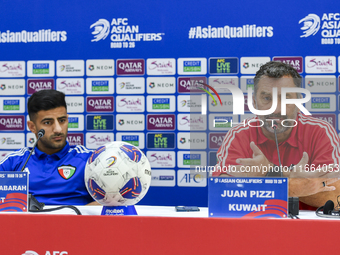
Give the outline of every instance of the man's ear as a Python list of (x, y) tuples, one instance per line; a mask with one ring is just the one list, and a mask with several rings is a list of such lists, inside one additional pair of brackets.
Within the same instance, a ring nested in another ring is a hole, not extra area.
[(33, 121), (28, 120), (27, 123), (28, 127), (32, 133), (36, 134), (37, 132), (36, 126), (35, 125)]

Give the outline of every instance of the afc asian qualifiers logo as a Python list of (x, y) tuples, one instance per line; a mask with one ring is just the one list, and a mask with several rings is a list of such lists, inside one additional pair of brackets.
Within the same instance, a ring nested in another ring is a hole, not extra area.
[(64, 178), (66, 180), (70, 179), (74, 174), (76, 170), (76, 167), (69, 165), (63, 165), (59, 167), (58, 168), (58, 172), (62, 178)]
[(320, 27), (320, 19), (318, 15), (314, 14), (309, 14), (309, 15), (299, 21), (299, 24), (303, 22), (303, 27), (301, 27), (301, 30), (303, 30), (303, 35), (299, 36), (302, 37), (309, 37), (310, 35), (314, 35), (313, 36), (319, 31)]
[(105, 19), (99, 19), (99, 20), (90, 26), (90, 29), (94, 27), (94, 31), (91, 33), (93, 34), (95, 38), (91, 40), (91, 42), (103, 40), (109, 35), (110, 29), (110, 23)]
[[(66, 255), (69, 253), (66, 251), (46, 251), (45, 255)], [(26, 252), (21, 255), (40, 255), (36, 252), (31, 250), (26, 250), (28, 251), (24, 251)]]

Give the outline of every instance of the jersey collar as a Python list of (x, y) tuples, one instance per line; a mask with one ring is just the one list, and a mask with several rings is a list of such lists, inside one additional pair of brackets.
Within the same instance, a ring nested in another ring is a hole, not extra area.
[[(290, 135), (287, 140), (283, 141), (280, 145), (286, 143), (287, 143), (293, 147), (298, 147), (297, 130), (298, 126), (294, 126), (296, 127), (293, 127), (291, 132)], [(258, 127), (258, 144), (262, 144), (266, 142), (271, 141), (276, 142), (274, 141), (269, 139), (264, 135), (261, 127)]]
[(41, 151), (36, 147), (35, 148), (35, 152), (34, 152), (36, 157), (40, 159), (40, 158), (44, 158), (49, 156), (52, 157), (56, 157), (54, 158), (60, 159), (65, 156), (68, 152), (70, 148), (70, 146), (67, 140), (66, 143), (66, 144), (62, 150), (58, 152), (51, 155), (47, 155), (47, 154)]

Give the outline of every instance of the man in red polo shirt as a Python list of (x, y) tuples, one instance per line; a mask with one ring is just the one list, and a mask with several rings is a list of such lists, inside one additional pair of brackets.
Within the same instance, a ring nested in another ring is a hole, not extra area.
[[(281, 115), (281, 87), (300, 87), (302, 78), (294, 68), (289, 65), (279, 62), (268, 62), (260, 68), (254, 79), (254, 88), (253, 105), (258, 110), (269, 110), (272, 105), (272, 88), (277, 86), (278, 94), (278, 102), (276, 110), (268, 115), (254, 117), (250, 124), (246, 120), (246, 125), (241, 124), (234, 127), (227, 133), (222, 144), (217, 153), (218, 162), (212, 176), (264, 176), (269, 174), (274, 167), (279, 165), (278, 155), (273, 126), (275, 118), (278, 144), (282, 166), (285, 166), (286, 171), (285, 175), (289, 177), (304, 177), (302, 178), (289, 178), (289, 196), (299, 197), (305, 205), (301, 205), (299, 209), (313, 209), (309, 206), (318, 207), (324, 205), (327, 200), (333, 200), (337, 205), (337, 197), (340, 193), (340, 182), (337, 175), (332, 174), (331, 179), (327, 173), (333, 168), (338, 172), (340, 161), (340, 148), (339, 136), (329, 123), (300, 113), (295, 104), (286, 105), (286, 115)], [(292, 99), (301, 97), (296, 93), (286, 93), (286, 99)], [(287, 173), (288, 167), (295, 167), (295, 173)], [(307, 172), (318, 168), (323, 170), (317, 172)], [(317, 174), (318, 178), (313, 178)]]

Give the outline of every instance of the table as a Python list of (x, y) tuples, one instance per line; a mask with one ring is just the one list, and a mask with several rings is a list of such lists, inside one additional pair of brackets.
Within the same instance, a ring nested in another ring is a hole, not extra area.
[(62, 211), (45, 214), (18, 213), (0, 214), (2, 234), (0, 249), (0, 254), (8, 255), (23, 254), (27, 251), (34, 251), (40, 255), (52, 254), (56, 255), (91, 254), (212, 254), (282, 254), (311, 253), (333, 251), (338, 239), (332, 232), (340, 227), (340, 220), (318, 218), (314, 212), (302, 211), (300, 215), (301, 219), (246, 219), (208, 218), (208, 208), (200, 208), (201, 212), (175, 212), (175, 207), (135, 206), (139, 216), (99, 216), (102, 206), (79, 206), (80, 211), (85, 215), (79, 216), (66, 209)]

